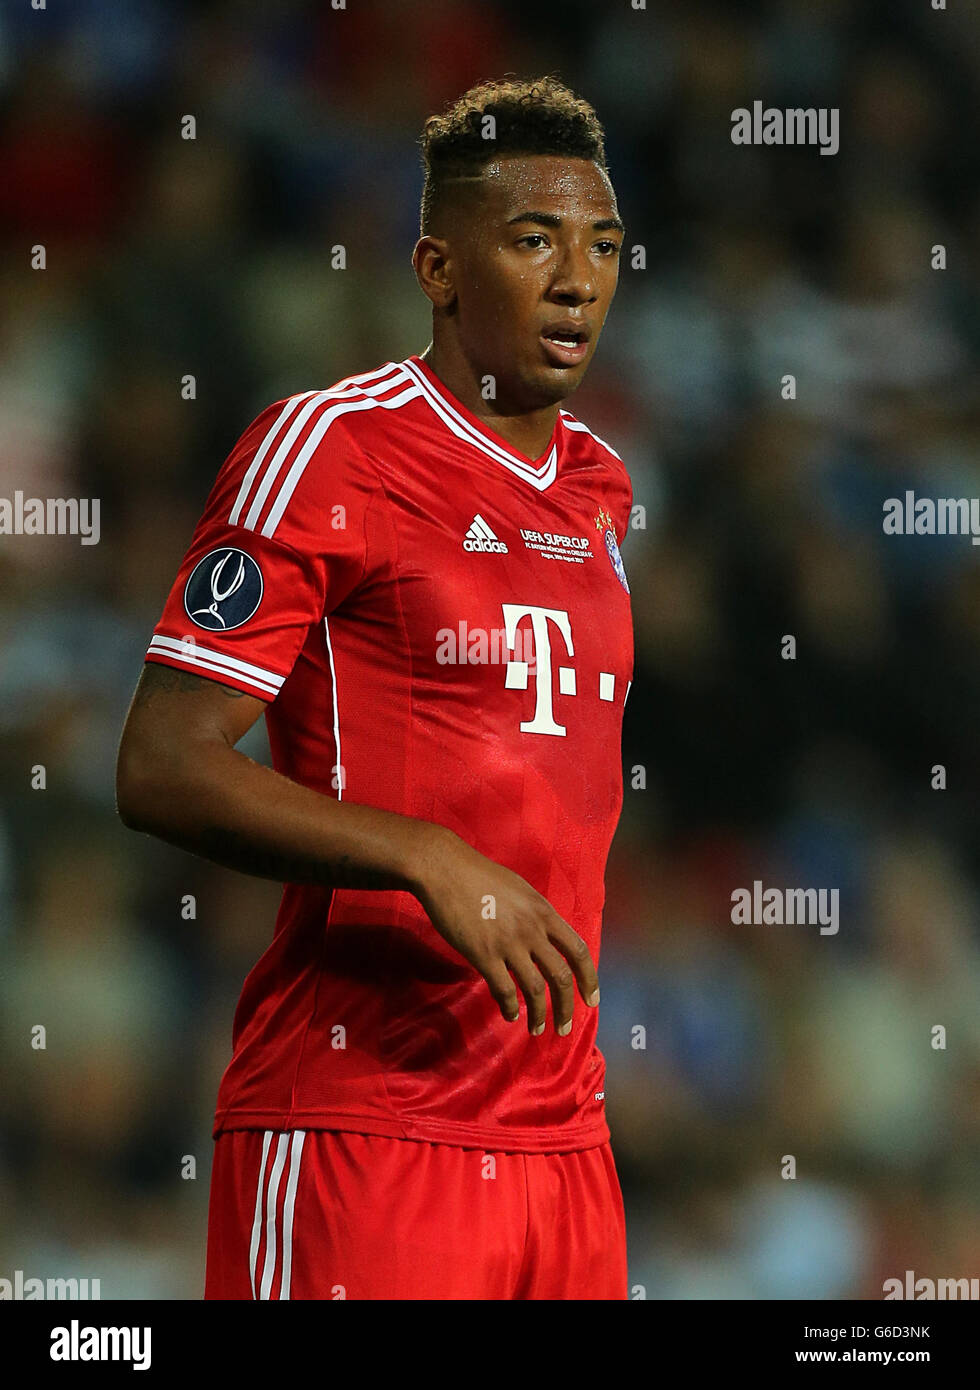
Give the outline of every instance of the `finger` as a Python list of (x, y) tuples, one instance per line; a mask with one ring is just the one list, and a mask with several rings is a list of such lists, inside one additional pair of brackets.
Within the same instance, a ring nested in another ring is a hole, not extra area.
[(544, 1031), (546, 1017), (546, 1005), (548, 990), (546, 983), (530, 956), (526, 954), (507, 959), (507, 964), (523, 993), (526, 1000), (529, 1032), (536, 1037)]
[(586, 942), (561, 918), (556, 913), (549, 933), (549, 939), (567, 960), (574, 973), (583, 999), (588, 1006), (593, 1007), (599, 1003), (599, 988), (597, 971)]
[(574, 1007), (575, 974), (566, 959), (550, 944), (533, 948), (532, 955), (544, 976), (551, 992), (552, 1008), (555, 1029), (559, 1036), (566, 1036), (571, 1030)]
[(519, 999), (515, 984), (502, 961), (497, 961), (480, 972), (488, 983), (491, 994), (498, 1006), (505, 1021), (514, 1022), (519, 1019)]

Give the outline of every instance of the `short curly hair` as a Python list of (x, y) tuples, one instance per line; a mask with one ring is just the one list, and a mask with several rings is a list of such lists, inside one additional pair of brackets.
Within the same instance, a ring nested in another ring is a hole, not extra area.
[[(510, 77), (476, 85), (448, 106), (442, 114), (428, 117), (419, 141), (425, 174), (420, 212), (420, 231), (423, 236), (432, 231), (434, 208), (449, 182), (477, 175), (492, 159), (506, 155), (554, 155), (593, 161), (607, 172), (603, 129), (592, 106), (552, 75), (525, 81)], [(493, 126), (487, 126), (486, 117), (493, 117)]]

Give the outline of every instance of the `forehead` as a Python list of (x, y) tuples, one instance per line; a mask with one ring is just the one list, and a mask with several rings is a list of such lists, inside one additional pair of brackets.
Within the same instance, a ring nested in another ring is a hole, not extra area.
[(615, 195), (607, 174), (593, 161), (552, 156), (511, 156), (492, 161), (484, 167), (480, 181), (480, 189), (485, 208), (504, 216), (530, 208), (570, 216), (577, 214), (599, 218), (617, 212)]

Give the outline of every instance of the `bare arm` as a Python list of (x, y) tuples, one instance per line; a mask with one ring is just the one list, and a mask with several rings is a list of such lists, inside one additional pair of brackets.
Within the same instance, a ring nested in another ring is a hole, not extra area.
[[(538, 892), (518, 875), (483, 856), (448, 829), (432, 823), (325, 796), (251, 760), (234, 747), (264, 711), (264, 702), (220, 684), (158, 663), (146, 663), (122, 735), (116, 778), (117, 808), (123, 823), (231, 868), (284, 882), (317, 883), (339, 888), (408, 890), (419, 899), (438, 932), (485, 977), (505, 1019), (518, 1018), (518, 1001), (512, 971), (527, 998), (529, 1027), (536, 1033), (544, 1029), (546, 996), (550, 988), (556, 1024), (571, 1026), (575, 981), (587, 1003), (598, 1000), (596, 971), (586, 944)], [(487, 921), (482, 910), (487, 894), (494, 900), (496, 916)]]
[(278, 881), (316, 883), (337, 887), (415, 890), (424, 847), (437, 840), (440, 826), (354, 804), (343, 805), (251, 760), (234, 746), (264, 713), (265, 703), (230, 687), (155, 663), (146, 663), (124, 729), (117, 766), (116, 791), (119, 816), (129, 828), (144, 831), (233, 869)]

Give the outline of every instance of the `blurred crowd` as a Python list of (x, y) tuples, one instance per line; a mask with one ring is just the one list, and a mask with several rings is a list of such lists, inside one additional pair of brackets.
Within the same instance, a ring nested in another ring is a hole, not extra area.
[[(554, 72), (597, 107), (631, 250), (590, 376), (569, 406), (626, 459), (640, 511), (622, 549), (635, 607), (636, 665), (624, 736), (625, 806), (607, 877), (600, 1044), (607, 1060), (606, 1105), (628, 1212), (630, 1283), (651, 1298), (880, 1298), (885, 1277), (980, 1275), (980, 737), (980, 550), (965, 536), (885, 536), (881, 505), (889, 496), (976, 497), (980, 491), (980, 11), (902, 0), (885, 7), (793, 0), (747, 5), (690, 0), (528, 6), (515, 0), (347, 0), (347, 4), (76, 0), (70, 7), (8, 7), (0, 21), (0, 495), (101, 498), (101, 543), (83, 548), (74, 537), (0, 537), (0, 1274), (101, 1276), (103, 1297), (200, 1297), (213, 1107), (241, 981), (268, 942), (280, 891), (127, 832), (113, 816), (114, 752), (147, 642), (218, 467), (245, 425), (269, 402), (425, 348), (429, 309), (410, 272), (422, 177), (415, 143), (424, 117), (482, 78)], [(731, 145), (731, 111), (765, 104), (840, 108), (840, 152)], [(731, 925), (731, 891), (754, 883), (840, 889), (840, 927)], [(332, 246), (346, 247), (347, 269), (331, 268)], [(266, 757), (261, 728), (243, 746)]]

